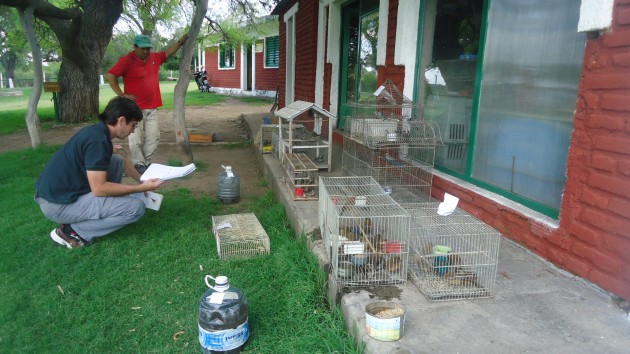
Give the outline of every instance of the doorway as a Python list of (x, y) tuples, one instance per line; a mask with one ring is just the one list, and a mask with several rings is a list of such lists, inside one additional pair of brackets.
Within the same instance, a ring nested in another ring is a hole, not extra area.
[(341, 56), (339, 113), (338, 128), (343, 128), (345, 124), (345, 118), (352, 113), (352, 105), (358, 102), (363, 98), (368, 97), (376, 90), (378, 82), (378, 74), (376, 62), (379, 19), (378, 7), (380, 3), (376, 0), (359, 0), (346, 5), (342, 10), (342, 31)]

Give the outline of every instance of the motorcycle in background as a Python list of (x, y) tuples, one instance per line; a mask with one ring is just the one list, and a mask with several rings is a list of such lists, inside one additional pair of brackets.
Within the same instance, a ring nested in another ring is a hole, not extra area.
[(199, 70), (194, 72), (194, 77), (197, 85), (200, 92), (210, 92), (211, 85), (209, 84), (208, 79), (208, 75), (204, 68), (202, 66)]

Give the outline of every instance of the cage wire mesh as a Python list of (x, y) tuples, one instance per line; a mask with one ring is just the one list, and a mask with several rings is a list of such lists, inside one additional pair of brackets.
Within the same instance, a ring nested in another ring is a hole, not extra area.
[(392, 116), (401, 117), (406, 117), (409, 119), (415, 119), (422, 120), (423, 114), (423, 106), (419, 104), (414, 104), (414, 102), (403, 94), (389, 77), (383, 83), (372, 95), (360, 98), (357, 102), (351, 102), (347, 104), (350, 107), (350, 116), (373, 116), (388, 117)]
[(271, 154), (278, 155), (275, 151), (277, 148), (277, 141), (274, 145), (274, 141), (273, 134), (278, 131), (277, 125), (272, 125), (262, 124), (260, 131), (260, 148), (263, 154)]
[(270, 254), (270, 243), (268, 235), (256, 217), (253, 213), (244, 213), (240, 214), (235, 214), (216, 216), (212, 216), (213, 230), (217, 244), (217, 251), (220, 259), (223, 260), (239, 258), (249, 258), (260, 255), (266, 255)]
[(441, 301), (491, 297), (495, 286), (501, 233), (458, 208), (453, 214), (446, 216), (437, 215), (439, 202), (403, 204), (412, 217), (409, 263), (409, 276), (421, 292), (431, 301)]
[(344, 136), (344, 141), (342, 157), (342, 176), (372, 176), (398, 203), (416, 203), (430, 201), (431, 190), (433, 178), (433, 167), (435, 159), (435, 145), (414, 145), (410, 144), (392, 145), (386, 145), (376, 148), (371, 148), (352, 139)]
[(413, 112), (422, 112), (421, 105), (414, 105), (412, 101), (403, 95), (391, 80), (387, 79), (373, 96), (352, 105), (352, 114), (346, 118), (342, 159), (342, 176), (372, 176), (399, 203), (429, 202), (433, 178), (433, 170), (436, 154), (436, 147), (443, 145), (441, 138), (439, 125), (433, 121), (424, 121), (421, 115)]
[(299, 140), (294, 140), (293, 145), (293, 153), (302, 153), (308, 157), (319, 170), (327, 169), (329, 164), (328, 157), (329, 156), (328, 149), (330, 148), (321, 136), (309, 131), (304, 131)]
[(439, 125), (436, 121), (411, 120), (406, 117), (399, 116), (395, 116), (384, 118), (379, 118), (372, 116), (363, 116), (353, 115), (346, 118), (346, 126), (344, 130), (345, 135), (371, 148), (377, 148), (390, 145), (400, 145), (405, 144), (411, 146), (434, 146), (443, 145), (441, 138)]
[(349, 286), (384, 285), (405, 283), (407, 279), (407, 267), (409, 246), (410, 216), (400, 205), (384, 192), (381, 186), (371, 177), (320, 177), (320, 197), (319, 201), (320, 223), (322, 234), (332, 266), (332, 274), (340, 286)]

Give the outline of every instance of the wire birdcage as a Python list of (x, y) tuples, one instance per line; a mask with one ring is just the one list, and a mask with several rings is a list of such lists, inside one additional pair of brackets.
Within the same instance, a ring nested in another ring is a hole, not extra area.
[(379, 148), (370, 148), (352, 139), (344, 137), (342, 160), (342, 176), (371, 176), (390, 193), (393, 199), (400, 203), (416, 203), (430, 201), (433, 176), (433, 166), (435, 158), (435, 145), (412, 145), (408, 144), (392, 145), (385, 145)]
[(350, 102), (346, 104), (351, 108), (350, 116), (395, 117), (406, 117), (409, 119), (422, 120), (423, 116), (423, 106), (415, 103), (401, 92), (391, 79), (387, 78), (383, 83), (372, 95), (360, 98), (357, 102)]
[(412, 120), (402, 117), (379, 118), (371, 116), (352, 116), (347, 118), (344, 135), (371, 148), (378, 148), (384, 146), (404, 144), (411, 146), (436, 146), (443, 145), (441, 138), (439, 125), (435, 121)]
[(437, 215), (439, 202), (429, 202), (402, 205), (412, 215), (409, 266), (409, 276), (421, 292), (431, 301), (441, 301), (491, 297), (494, 291), (498, 261), (499, 246), (501, 233), (458, 208), (453, 214), (446, 216)]
[(270, 243), (268, 235), (256, 217), (253, 213), (244, 213), (240, 214), (235, 214), (216, 216), (212, 216), (213, 230), (217, 244), (217, 250), (220, 260), (239, 258), (249, 258), (260, 255), (266, 255), (270, 254)]
[(394, 201), (372, 177), (320, 177), (320, 197), (319, 201), (320, 223), (322, 234), (332, 266), (332, 273), (339, 285), (348, 286), (384, 285), (405, 283), (407, 278), (407, 267), (409, 246), (410, 216), (399, 204)]

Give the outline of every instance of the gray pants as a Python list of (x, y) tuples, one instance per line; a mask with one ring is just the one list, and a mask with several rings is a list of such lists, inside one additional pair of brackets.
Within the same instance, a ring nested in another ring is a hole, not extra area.
[[(63, 204), (51, 203), (40, 197), (36, 197), (36, 201), (40, 206), (41, 211), (48, 219), (61, 224), (71, 224), (72, 228), (84, 239), (89, 242), (94, 238), (106, 235), (124, 226), (138, 221), (145, 214), (145, 205), (143, 201), (131, 196), (109, 197), (95, 197), (91, 192), (80, 196), (73, 204)], [(107, 181), (121, 183), (124, 169), (123, 159), (117, 155), (112, 155), (107, 173)]]

